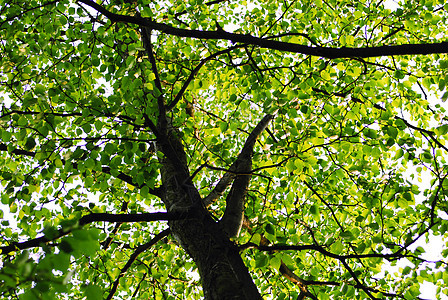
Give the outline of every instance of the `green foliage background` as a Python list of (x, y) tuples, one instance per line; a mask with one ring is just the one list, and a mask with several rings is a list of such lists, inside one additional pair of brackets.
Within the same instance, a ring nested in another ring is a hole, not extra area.
[[(167, 227), (166, 221), (124, 223), (114, 232), (115, 223), (100, 222), (78, 227), (77, 220), (89, 213), (140, 213), (166, 210), (156, 193), (161, 184), (154, 132), (146, 126), (146, 116), (155, 122), (159, 113), (156, 98), (163, 93), (173, 125), (179, 129), (191, 172), (198, 170), (193, 182), (205, 198), (240, 151), (249, 132), (267, 112), (277, 116), (258, 142), (253, 160), (254, 172), (246, 201), (245, 217), (250, 223), (235, 240), (261, 294), (279, 299), (297, 299), (300, 289), (277, 272), (282, 262), (309, 284), (307, 289), (319, 299), (369, 299), (368, 293), (379, 298), (417, 299), (423, 281), (435, 283), (439, 295), (448, 293), (447, 248), (442, 251), (443, 260), (431, 262), (421, 258), (425, 250), (412, 244), (433, 235), (447, 239), (447, 123), (445, 107), (428, 95), (445, 102), (448, 60), (446, 54), (327, 58), (232, 42), (230, 38), (206, 39), (182, 37), (159, 29), (151, 32), (157, 75), (142, 43), (139, 25), (122, 22), (114, 23), (83, 1), (0, 1), (0, 96), (2, 100), (0, 120), (0, 155), (1, 201), (16, 218), (1, 221), (2, 246), (44, 235), (50, 240), (64, 230), (72, 233), (36, 248), (3, 254), (0, 272), (0, 297), (15, 299), (104, 298), (118, 279), (117, 295), (142, 299), (201, 299), (200, 281), (193, 276), (196, 266), (170, 235), (142, 253), (125, 273), (120, 273), (133, 252)], [(441, 1), (399, 1), (393, 9), (385, 8), (385, 1), (217, 1), (216, 5), (199, 1), (141, 1), (97, 1), (112, 13), (143, 17), (180, 29), (248, 34), (269, 41), (273, 40), (309, 46), (346, 49), (409, 44), (431, 44), (446, 41), (448, 5)], [(395, 264), (406, 257), (409, 266), (396, 273), (380, 272), (385, 261)], [(226, 203), (221, 199), (208, 208), (217, 219), (222, 216)], [(109, 236), (114, 239), (108, 248), (103, 245)], [(266, 237), (272, 249), (259, 244)], [(162, 91), (155, 84), (157, 77), (162, 84)], [(188, 113), (193, 106), (194, 116)]]

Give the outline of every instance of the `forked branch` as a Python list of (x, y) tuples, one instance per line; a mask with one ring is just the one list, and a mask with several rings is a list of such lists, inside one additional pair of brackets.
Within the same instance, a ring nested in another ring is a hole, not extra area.
[(220, 180), (215, 187), (203, 201), (205, 206), (208, 206), (222, 195), (226, 188), (231, 184), (232, 180), (234, 180), (238, 173), (242, 173), (249, 174), (252, 170), (246, 171), (241, 171), (244, 161), (250, 160), (253, 153), (253, 148), (257, 139), (260, 135), (267, 127), (267, 126), (274, 116), (272, 115), (266, 115), (253, 130), (247, 139), (243, 148), (234, 163), (230, 167)]
[(241, 228), (244, 213), (244, 204), (248, 186), (250, 181), (252, 169), (252, 158), (254, 146), (256, 141), (267, 126), (274, 116), (269, 114), (268, 114), (257, 125), (250, 134), (245, 143), (243, 148), (235, 161), (231, 166), (228, 172), (223, 176), (214, 189), (204, 200), (206, 206), (218, 198), (230, 184), (234, 180), (233, 184), (226, 200), (226, 209), (222, 218), (221, 223), (225, 232), (227, 233), (229, 237), (237, 236)]

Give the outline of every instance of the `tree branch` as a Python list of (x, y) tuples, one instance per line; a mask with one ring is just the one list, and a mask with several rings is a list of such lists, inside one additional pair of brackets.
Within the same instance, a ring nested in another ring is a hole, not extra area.
[(327, 250), (323, 247), (318, 245), (290, 245), (278, 244), (270, 246), (259, 246), (252, 243), (248, 243), (240, 246), (243, 249), (253, 247), (261, 251), (283, 251), (292, 250), (301, 251), (310, 250), (314, 250), (328, 257), (334, 258), (339, 260), (344, 259), (352, 259), (375, 258), (381, 258), (385, 259), (389, 261), (393, 261), (405, 257), (416, 257), (413, 255), (408, 255), (401, 253), (406, 249), (402, 248), (393, 253), (385, 254), (376, 253), (364, 254), (358, 254), (338, 255), (331, 252)]
[(190, 74), (189, 76), (184, 83), (173, 101), (166, 107), (167, 111), (169, 111), (173, 109), (180, 100), (183, 95), (188, 87), (188, 86), (205, 63), (214, 58), (222, 54), (228, 53), (235, 49), (242, 47), (242, 45), (238, 45), (240, 46), (234, 46), (224, 50), (219, 51), (201, 60), (199, 64), (196, 67)]
[[(140, 26), (141, 30), (142, 42), (150, 61), (151, 65), (151, 69), (155, 76), (154, 83), (155, 81), (155, 86), (158, 90), (157, 101), (159, 115), (158, 118), (158, 127), (163, 129), (166, 128), (167, 119), (166, 118), (166, 109), (163, 97), (163, 92), (159, 74), (157, 67), (157, 63), (155, 59), (152, 47), (151, 38), (151, 29), (144, 26)], [(149, 116), (146, 117), (149, 118)]]
[(0, 114), (0, 118), (4, 118), (10, 116), (14, 114), (23, 115), (37, 115), (41, 114), (44, 116), (49, 116), (49, 115), (61, 117), (67, 117), (78, 116), (82, 116), (82, 113), (72, 112), (73, 113), (61, 112), (44, 112), (28, 111), (12, 110), (8, 112), (1, 115)]
[(448, 53), (448, 42), (420, 44), (411, 44), (357, 48), (337, 48), (314, 46), (314, 47), (292, 43), (265, 39), (253, 36), (249, 34), (242, 34), (227, 32), (223, 30), (210, 31), (192, 30), (178, 28), (165, 24), (154, 21), (148, 18), (116, 14), (109, 11), (102, 6), (90, 0), (79, 0), (78, 2), (83, 3), (93, 8), (108, 18), (113, 22), (118, 22), (134, 24), (147, 27), (173, 36), (192, 38), (204, 40), (210, 39), (215, 40), (226, 40), (235, 43), (240, 43), (258, 46), (262, 48), (327, 58), (331, 59), (340, 58), (351, 58), (356, 57), (361, 58), (387, 56), (406, 55), (424, 55), (440, 53)]
[[(282, 260), (279, 270), (280, 273), (286, 278), (297, 285), (298, 285), (301, 291), (299, 297), (303, 297), (300, 299), (306, 299), (304, 298), (308, 297), (314, 300), (318, 300), (317, 297), (312, 294), (308, 291), (307, 286), (308, 284), (302, 279), (295, 274), (285, 265), (283, 261)], [(337, 283), (333, 283), (332, 281), (331, 285), (340, 285)]]
[[(396, 115), (395, 114), (394, 119), (403, 121), (404, 124), (409, 128), (417, 131), (421, 133), (422, 135), (427, 136), (439, 147), (447, 151), (448, 151), (448, 148), (444, 145), (436, 138), (436, 134), (433, 131), (422, 128), (415, 126), (410, 123), (405, 119)], [(322, 93), (326, 95), (330, 95), (331, 94), (326, 91), (321, 89), (316, 88), (313, 88), (314, 91)], [(375, 108), (382, 111), (386, 111), (386, 109), (380, 105), (376, 103), (372, 105)], [(348, 93), (349, 92), (340, 93), (334, 92), (333, 95), (340, 97), (346, 97)], [(366, 103), (362, 100), (358, 98), (352, 98), (353, 101), (359, 103), (364, 104)]]
[[(310, 285), (340, 285), (336, 282), (326, 282), (308, 281), (303, 279), (298, 276), (281, 260), (281, 264), (278, 271), (280, 272), (280, 274), (290, 281), (297, 285), (300, 289), (300, 293), (297, 300), (302, 300), (309, 296), (312, 300), (317, 300), (316, 296), (315, 296), (309, 292), (307, 286)], [(260, 246), (267, 246), (271, 243), (262, 233), (260, 240)], [(254, 233), (249, 221), (245, 221), (243, 225), (249, 232), (250, 234)]]
[[(0, 23), (0, 27), (2, 27), (3, 24), (11, 21), (15, 18), (23, 15), (31, 11), (36, 10), (49, 5), (57, 4), (61, 0), (56, 0), (37, 6), (28, 8), (17, 15), (8, 16), (8, 18), (4, 19), (3, 22)], [(8, 6), (5, 7), (8, 8)]]
[(248, 171), (238, 172), (239, 165), (241, 165), (243, 161), (250, 160), (252, 155), (254, 145), (259, 136), (273, 118), (273, 115), (266, 115), (253, 130), (247, 139), (243, 148), (234, 163), (230, 167), (228, 171), (222, 177), (215, 187), (203, 201), (205, 206), (211, 205), (210, 204), (219, 198), (237, 175), (239, 173), (250, 174), (251, 170)]
[(360, 288), (373, 300), (375, 300), (379, 299), (372, 295), (372, 294), (367, 286), (361, 282), (356, 274), (353, 270), (347, 263), (344, 258), (343, 260), (342, 258), (341, 262), (350, 274)]
[[(235, 172), (230, 177), (236, 177), (229, 192), (226, 199), (226, 208), (223, 216), (220, 222), (223, 226), (223, 230), (231, 237), (238, 236), (242, 225), (244, 214), (244, 205), (248, 187), (251, 178), (253, 150), (255, 143), (258, 138), (274, 117), (273, 115), (268, 114), (263, 118), (253, 130), (247, 139), (242, 150), (241, 151), (236, 160), (231, 166), (230, 170)], [(218, 195), (220, 194), (215, 192), (214, 195)], [(224, 183), (230, 184), (230, 181)], [(222, 183), (220, 186), (225, 187)], [(226, 174), (231, 174), (230, 172)]]
[[(133, 177), (132, 177), (122, 172), (119, 172), (118, 175), (114, 176), (115, 177), (127, 183), (140, 189), (147, 185), (145, 184), (139, 185), (135, 183), (134, 184)], [(162, 187), (150, 188), (148, 185), (148, 193), (149, 193), (158, 197), (161, 197), (161, 193)], [(108, 174), (112, 176), (110, 167), (102, 167), (102, 172)]]
[(167, 236), (170, 232), (170, 229), (165, 229), (165, 230), (156, 235), (155, 237), (148, 242), (137, 247), (137, 249), (132, 254), (125, 265), (120, 271), (119, 275), (118, 276), (114, 282), (111, 290), (108, 295), (106, 299), (108, 300), (112, 299), (118, 287), (120, 278), (123, 277), (126, 272), (131, 266), (133, 262), (137, 259), (138, 255), (145, 251), (154, 245), (163, 238)]
[(244, 216), (244, 208), (245, 200), (247, 193), (247, 189), (249, 185), (251, 177), (250, 173), (252, 165), (252, 161), (250, 160), (239, 165), (239, 169), (237, 171), (241, 171), (241, 173), (247, 173), (243, 175), (237, 175), (228, 194), (226, 198), (226, 208), (223, 216), (220, 221), (224, 231), (228, 234), (229, 237), (237, 237), (241, 229), (242, 224)]
[[(372, 288), (360, 282), (359, 278), (345, 260), (350, 259), (372, 258), (374, 257), (386, 259), (390, 261), (411, 256), (400, 253), (404, 251), (403, 247), (394, 253), (388, 254), (379, 254), (375, 253), (362, 255), (338, 255), (325, 250), (322, 246), (316, 245), (277, 245), (267, 246), (267, 240), (263, 241), (264, 237), (263, 236), (259, 246), (253, 243), (247, 243), (239, 247), (242, 249), (253, 247), (261, 251), (267, 251), (271, 252), (275, 251), (298, 250), (296, 251), (315, 250), (326, 256), (339, 260), (351, 275), (356, 283), (355, 288), (360, 288), (372, 299), (377, 299), (370, 292), (379, 293), (385, 296), (393, 298), (397, 297), (399, 295), (383, 291)], [(307, 297), (314, 299), (312, 294), (306, 289), (307, 286), (312, 285), (326, 285), (339, 286), (340, 283), (333, 281), (309, 281), (300, 278), (296, 275), (282, 262), (279, 270), (282, 275), (292, 282), (296, 283), (301, 288), (301, 299), (305, 299)]]
[[(123, 223), (117, 222), (114, 227), (114, 228), (108, 236), (107, 238), (102, 244), (103, 249), (107, 249), (110, 245), (113, 239), (113, 235), (114, 237), (118, 231), (120, 227)], [(122, 204), (120, 211), (122, 212), (126, 212), (129, 202), (127, 201), (123, 201)]]
[(342, 231), (343, 233), (345, 230), (344, 228), (337, 218), (336, 214), (335, 214), (334, 210), (324, 198), (306, 181), (303, 181), (303, 182), (312, 192), (312, 193), (320, 199), (322, 203), (326, 204), (325, 205), (330, 211), (333, 217), (333, 218), (339, 227)]
[(79, 221), (79, 225), (82, 226), (94, 222), (110, 222), (114, 223), (118, 222), (122, 223), (127, 222), (140, 222), (163, 221), (176, 220), (180, 219), (184, 219), (188, 216), (188, 212), (183, 213), (161, 212), (157, 212), (153, 213), (127, 214), (120, 214), (98, 213), (91, 213), (82, 217)]
[[(84, 216), (77, 222), (81, 227), (89, 223), (102, 221), (103, 222), (140, 222), (165, 221), (183, 219), (188, 217), (188, 212), (180, 213), (157, 212), (155, 213), (129, 214), (118, 214), (94, 213)], [(17, 250), (22, 250), (37, 247), (60, 238), (71, 233), (72, 229), (67, 230), (62, 228), (52, 237), (43, 236), (23, 242), (13, 242), (9, 245), (0, 247), (0, 254), (4, 255)]]
[[(394, 119), (403, 121), (403, 122), (407, 127), (419, 132), (423, 135), (425, 136), (429, 136), (429, 137), (436, 145), (445, 150), (448, 151), (448, 148), (441, 143), (435, 136), (436, 136), (435, 132), (422, 128), (415, 126), (410, 123), (405, 119), (396, 115), (395, 114)], [(378, 104), (374, 104), (373, 106), (378, 109), (383, 111), (387, 110)], [(358, 99), (356, 101), (363, 103), (364, 103), (362, 100)]]
[[(252, 153), (253, 147), (258, 137), (268, 124), (273, 117), (272, 115), (266, 115), (254, 129), (247, 139), (246, 143), (235, 161), (230, 167), (228, 171), (224, 174), (214, 188), (203, 201), (205, 206), (208, 206), (214, 201), (221, 197), (226, 189), (230, 184), (237, 174), (237, 168), (241, 161), (247, 158), (247, 155), (243, 152), (250, 151), (250, 156)], [(249, 144), (248, 143), (252, 145), (252, 149), (245, 146)], [(250, 171), (245, 173), (247, 174), (251, 172)]]
[[(0, 143), (0, 151), (9, 151), (15, 155), (19, 155), (33, 157), (38, 153), (36, 152), (28, 151), (20, 149), (14, 149), (10, 150), (6, 144)], [(141, 185), (138, 185), (134, 182), (132, 177), (122, 172), (119, 172), (115, 177), (127, 183), (140, 189), (144, 186), (145, 186), (145, 184)], [(162, 196), (161, 195), (161, 188), (151, 188), (147, 187), (149, 188), (149, 193), (158, 197)], [(111, 173), (111, 168), (107, 166), (103, 166), (102, 168), (102, 172), (110, 175), (113, 176)], [(73, 166), (73, 168), (77, 169), (77, 164), (76, 162), (72, 162)], [(62, 164), (65, 165), (66, 161), (62, 159)]]
[(34, 152), (28, 151), (20, 149), (12, 149), (12, 151), (9, 150), (7, 145), (3, 143), (0, 143), (0, 151), (11, 151), (9, 152), (18, 155), (34, 157), (37, 154)]

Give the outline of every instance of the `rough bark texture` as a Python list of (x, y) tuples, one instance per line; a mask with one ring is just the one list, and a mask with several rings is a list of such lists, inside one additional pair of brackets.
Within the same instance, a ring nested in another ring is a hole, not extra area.
[(215, 221), (204, 207), (198, 192), (192, 183), (187, 170), (186, 157), (183, 147), (174, 129), (169, 129), (166, 135), (162, 134), (158, 139), (158, 145), (165, 155), (161, 160), (162, 182), (164, 187), (163, 200), (169, 212), (187, 211), (187, 219), (170, 221), (169, 225), (172, 233), (175, 238), (193, 259), (197, 265), (201, 278), (205, 299), (262, 299), (236, 247), (222, 230), (220, 225)]
[(229, 237), (237, 237), (241, 229), (242, 224), (244, 216), (244, 212), (245, 200), (247, 193), (247, 188), (249, 184), (251, 177), (250, 173), (251, 169), (251, 165), (247, 164), (246, 169), (247, 170), (246, 174), (238, 175), (233, 184), (231, 189), (228, 194), (226, 200), (226, 209), (224, 214), (220, 222), (222, 227)]
[(188, 220), (169, 222), (171, 230), (183, 247), (186, 250), (196, 263), (201, 277), (203, 290), (205, 299), (262, 299), (250, 275), (248, 270), (244, 264), (236, 247), (227, 237), (215, 221), (202, 209), (198, 208), (196, 217)]
[(221, 221), (222, 227), (229, 237), (233, 237), (238, 236), (239, 232), (240, 232), (244, 216), (244, 211), (245, 199), (247, 194), (247, 190), (250, 182), (252, 170), (252, 159), (254, 146), (258, 138), (272, 119), (274, 115), (266, 115), (253, 130), (247, 139), (244, 146), (235, 162), (234, 163), (230, 171), (234, 173), (235, 179), (226, 199), (226, 209)]

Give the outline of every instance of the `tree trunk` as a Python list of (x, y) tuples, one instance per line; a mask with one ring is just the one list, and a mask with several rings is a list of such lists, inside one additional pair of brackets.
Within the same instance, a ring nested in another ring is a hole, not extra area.
[(170, 221), (169, 225), (173, 236), (193, 259), (197, 265), (202, 282), (205, 299), (221, 300), (232, 299), (246, 299), (251, 300), (262, 299), (242, 259), (236, 246), (231, 242), (218, 223), (203, 206), (198, 190), (194, 187), (187, 168), (185, 152), (176, 132), (172, 129), (162, 138), (158, 137), (158, 146), (165, 155), (160, 161), (162, 165), (161, 172), (164, 191), (163, 200), (169, 212), (185, 212), (185, 219)]
[(196, 263), (201, 277), (205, 299), (262, 299), (248, 271), (241, 258), (237, 248), (227, 237), (223, 232), (215, 220), (210, 217), (207, 212), (202, 209), (198, 208), (198, 216), (191, 219), (170, 222), (170, 228), (173, 234), (180, 242), (183, 247)]

